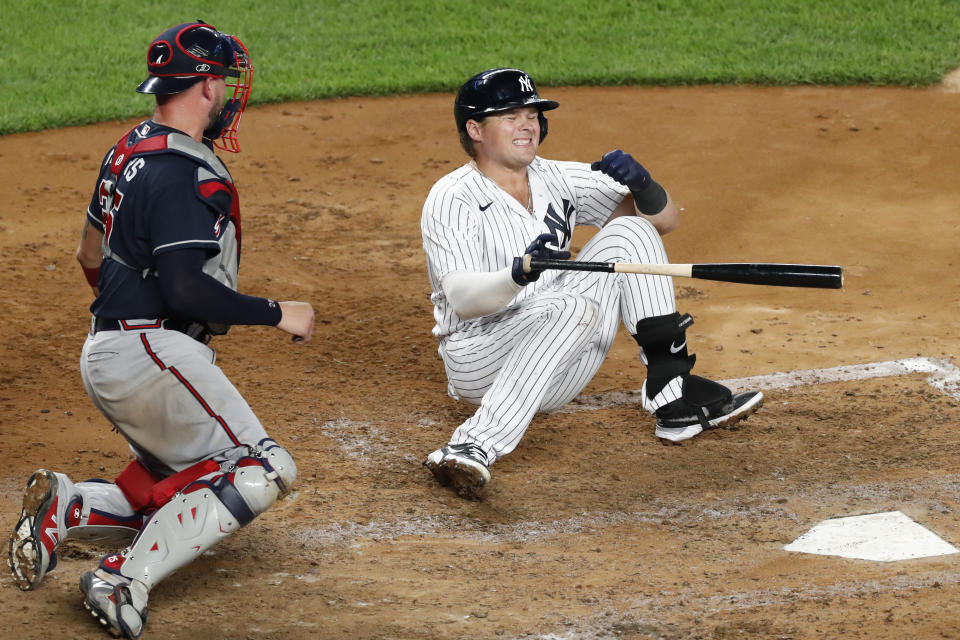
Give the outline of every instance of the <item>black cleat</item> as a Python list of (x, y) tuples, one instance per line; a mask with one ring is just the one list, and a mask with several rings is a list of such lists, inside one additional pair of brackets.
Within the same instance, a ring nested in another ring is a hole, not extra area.
[(657, 421), (654, 434), (666, 444), (675, 444), (694, 437), (706, 429), (730, 426), (746, 418), (762, 406), (763, 396), (760, 391), (750, 391), (732, 395), (727, 399), (699, 407), (692, 405), (683, 398), (674, 401), (656, 410)]
[(491, 479), (491, 474), (486, 459), (486, 455), (478, 445), (471, 443), (455, 445), (448, 445), (429, 454), (424, 464), (433, 474), (439, 483), (443, 486), (451, 485), (456, 492), (463, 497), (476, 500), (480, 498), (480, 492)]

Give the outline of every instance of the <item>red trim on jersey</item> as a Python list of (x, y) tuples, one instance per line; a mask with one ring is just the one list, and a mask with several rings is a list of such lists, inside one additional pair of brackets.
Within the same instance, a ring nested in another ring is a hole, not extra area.
[(175, 367), (167, 367), (151, 348), (145, 333), (140, 333), (140, 339), (147, 353), (161, 369), (170, 371), (200, 404), (211, 418), (218, 422), (231, 441), (237, 446), (243, 445), (237, 438), (226, 422), (220, 415), (216, 414), (202, 396), (186, 379)]
[(239, 196), (236, 187), (231, 183), (225, 181), (215, 180), (210, 180), (198, 184), (198, 191), (202, 197), (208, 198), (221, 191), (227, 191), (231, 199), (230, 211), (229, 215), (235, 226), (236, 230), (236, 236), (238, 247), (241, 245), (241, 217), (239, 205)]
[(112, 162), (110, 167), (110, 171), (113, 175), (118, 177), (129, 161), (135, 154), (153, 152), (163, 150), (167, 148), (167, 135), (159, 135), (143, 139), (133, 145), (129, 145), (128, 141), (131, 135), (140, 125), (129, 131), (118, 141)]

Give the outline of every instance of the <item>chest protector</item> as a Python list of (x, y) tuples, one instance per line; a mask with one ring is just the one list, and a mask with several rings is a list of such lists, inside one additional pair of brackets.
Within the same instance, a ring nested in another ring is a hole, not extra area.
[[(149, 125), (138, 125), (141, 129), (134, 128), (121, 138), (111, 154), (109, 172), (100, 184), (100, 201), (104, 217), (103, 255), (128, 268), (135, 269), (109, 248), (110, 231), (113, 213), (120, 204), (116, 199), (116, 187), (126, 167), (133, 158), (164, 153), (175, 153), (193, 159), (197, 164), (194, 185), (197, 197), (219, 215), (214, 229), (220, 249), (219, 253), (206, 261), (203, 271), (232, 290), (237, 291), (241, 240), (241, 221), (238, 193), (224, 164), (209, 148), (184, 134), (175, 132), (143, 138)], [(211, 333), (219, 335), (227, 332), (230, 326), (210, 323), (206, 329)], [(157, 275), (147, 267), (140, 272), (143, 278)]]

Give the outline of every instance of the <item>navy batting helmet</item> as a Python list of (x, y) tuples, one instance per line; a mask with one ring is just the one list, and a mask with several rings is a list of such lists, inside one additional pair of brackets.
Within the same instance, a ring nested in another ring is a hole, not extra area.
[(537, 107), (540, 113), (539, 118), (541, 131), (540, 142), (547, 136), (547, 120), (542, 111), (554, 109), (560, 106), (557, 102), (540, 98), (533, 80), (525, 71), (513, 68), (498, 68), (482, 72), (469, 79), (460, 89), (455, 100), (454, 111), (458, 131), (466, 131), (466, 122), (471, 119), (480, 120), (489, 115), (515, 108), (529, 106)]

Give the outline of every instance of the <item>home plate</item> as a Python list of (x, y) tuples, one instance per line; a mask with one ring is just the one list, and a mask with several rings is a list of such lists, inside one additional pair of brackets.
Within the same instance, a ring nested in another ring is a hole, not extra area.
[(958, 553), (958, 549), (898, 511), (838, 518), (823, 521), (783, 548), (788, 551), (879, 561), (893, 561)]

